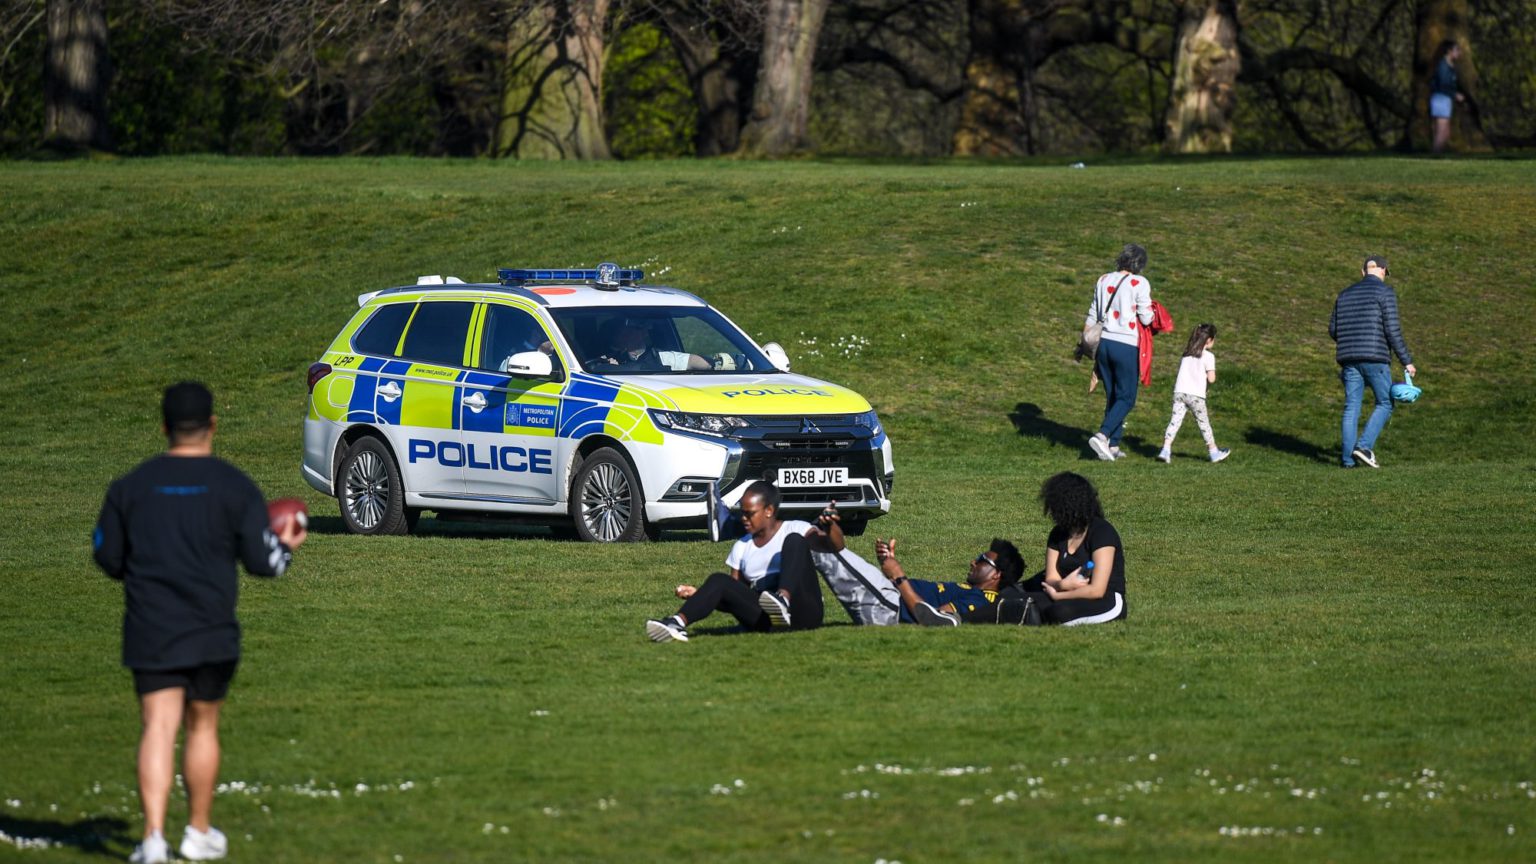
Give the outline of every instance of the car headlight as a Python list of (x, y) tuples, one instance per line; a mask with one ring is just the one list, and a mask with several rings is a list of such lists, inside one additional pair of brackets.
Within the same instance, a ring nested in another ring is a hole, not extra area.
[(854, 419), (854, 425), (860, 426), (869, 429), (872, 436), (879, 436), (881, 428), (876, 412), (872, 410), (858, 415)]
[(722, 437), (731, 437), (735, 430), (749, 426), (749, 422), (740, 416), (726, 415), (689, 413), (674, 411), (650, 410), (650, 415), (658, 427)]

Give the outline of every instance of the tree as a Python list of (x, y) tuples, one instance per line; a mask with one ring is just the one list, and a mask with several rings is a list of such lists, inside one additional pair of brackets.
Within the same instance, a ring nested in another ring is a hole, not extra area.
[(50, 146), (71, 151), (90, 149), (110, 150), (111, 140), (107, 117), (107, 95), (111, 74), (107, 48), (107, 23), (104, 0), (47, 0), (47, 42), (44, 83), (46, 109), (44, 139)]
[(829, 0), (768, 0), (764, 24), (761, 58), (749, 123), (743, 132), (741, 150), (749, 155), (780, 156), (809, 148), (808, 131), (809, 107), (816, 46)]
[(1230, 152), (1232, 148), (1232, 115), (1237, 99), (1236, 85), (1240, 64), (1236, 3), (1231, 0), (1184, 0), (1173, 83), (1168, 106), (1166, 149), (1176, 153)]
[(659, 0), (648, 5), (671, 42), (687, 78), (697, 107), (695, 151), (698, 156), (719, 156), (737, 151), (758, 67), (762, 33), (762, 6), (753, 0)]
[(605, 133), (602, 93), (604, 31), (610, 0), (552, 0), (530, 4), (513, 16), (508, 31), (507, 53), (503, 74), (502, 116), (498, 125), (494, 155), (521, 158), (608, 159), (611, 155)]

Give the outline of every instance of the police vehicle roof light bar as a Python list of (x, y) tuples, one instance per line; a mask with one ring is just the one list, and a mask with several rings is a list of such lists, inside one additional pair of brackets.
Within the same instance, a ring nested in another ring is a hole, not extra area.
[(595, 269), (499, 269), (498, 274), (501, 284), (511, 286), (532, 282), (572, 282), (591, 283), (599, 287), (617, 288), (623, 285), (632, 285), (645, 277), (641, 269), (621, 269), (615, 264), (605, 262)]

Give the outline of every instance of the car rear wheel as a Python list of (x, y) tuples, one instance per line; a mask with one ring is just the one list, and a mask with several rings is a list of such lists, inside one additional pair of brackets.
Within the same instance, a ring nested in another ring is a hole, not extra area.
[(633, 470), (623, 455), (611, 448), (602, 448), (592, 453), (581, 462), (572, 485), (571, 514), (578, 537), (589, 542), (639, 542), (654, 536), (647, 528), (644, 517), (644, 501), (640, 486)]
[(338, 500), (344, 524), (350, 533), (374, 535), (408, 533), (414, 522), (404, 507), (404, 491), (399, 471), (387, 447), (375, 437), (364, 437), (354, 443), (343, 458), (338, 470)]

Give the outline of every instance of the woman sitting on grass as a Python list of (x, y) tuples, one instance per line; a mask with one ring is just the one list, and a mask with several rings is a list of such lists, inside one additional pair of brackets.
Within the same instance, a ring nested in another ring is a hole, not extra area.
[(1039, 495), (1045, 513), (1055, 524), (1047, 539), (1046, 562), (1041, 589), (1052, 601), (1043, 605), (1042, 616), (1046, 622), (1067, 625), (1094, 624), (1123, 619), (1127, 616), (1123, 547), (1117, 531), (1105, 518), (1095, 489), (1089, 480), (1075, 473), (1063, 472), (1046, 479)]

